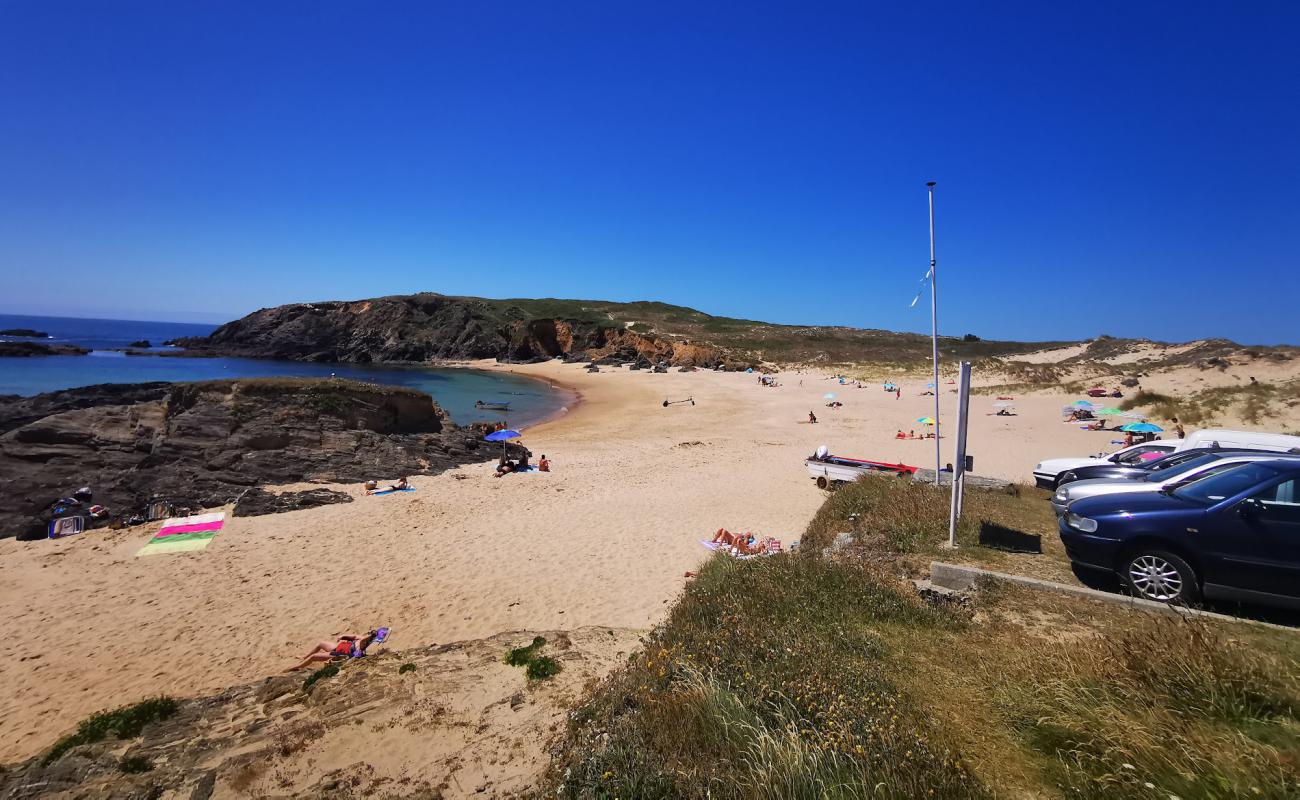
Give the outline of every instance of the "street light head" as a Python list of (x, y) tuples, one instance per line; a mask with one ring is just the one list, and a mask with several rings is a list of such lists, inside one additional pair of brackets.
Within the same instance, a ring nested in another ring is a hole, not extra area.
[(933, 187), (937, 184), (936, 183), (935, 181), (929, 181), (926, 183), (927, 187)]

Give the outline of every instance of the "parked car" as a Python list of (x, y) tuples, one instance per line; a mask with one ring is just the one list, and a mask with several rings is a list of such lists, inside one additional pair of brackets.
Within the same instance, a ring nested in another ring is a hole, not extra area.
[(1059, 475), (1067, 471), (1083, 467), (1113, 464), (1136, 464), (1148, 459), (1173, 452), (1182, 440), (1157, 440), (1123, 448), (1110, 455), (1100, 454), (1096, 456), (1079, 458), (1060, 458), (1043, 461), (1035, 465), (1033, 472), (1036, 485), (1043, 488), (1056, 488)]
[(1184, 439), (1177, 449), (1182, 450), (1206, 447), (1259, 450), (1279, 452), (1300, 453), (1300, 436), (1252, 431), (1238, 431), (1223, 429), (1203, 429), (1192, 432)]
[(1172, 468), (1210, 452), (1215, 452), (1215, 448), (1199, 448), (1190, 450), (1175, 451), (1154, 459), (1132, 464), (1119, 464), (1107, 462), (1106, 464), (1074, 468), (1061, 473), (1057, 480), (1057, 486), (1063, 486), (1075, 481), (1105, 478), (1125, 478), (1137, 480), (1144, 479), (1153, 472)]
[[(1151, 470), (1141, 479), (1092, 479), (1061, 484), (1052, 497), (1051, 503), (1058, 516), (1064, 514), (1071, 503), (1082, 499), (1104, 495), (1131, 492), (1158, 491), (1210, 476), (1247, 462), (1288, 458), (1300, 458), (1300, 456), (1288, 456), (1260, 451), (1184, 451), (1195, 454), (1192, 458), (1162, 470)], [(1164, 461), (1176, 458), (1178, 453), (1159, 460)]]
[(1059, 533), (1074, 567), (1116, 573), (1135, 596), (1164, 602), (1191, 603), (1200, 597), (1232, 599), (1300, 608), (1300, 458), (1254, 461), (1166, 491), (1117, 494), (1077, 500), (1059, 520)]

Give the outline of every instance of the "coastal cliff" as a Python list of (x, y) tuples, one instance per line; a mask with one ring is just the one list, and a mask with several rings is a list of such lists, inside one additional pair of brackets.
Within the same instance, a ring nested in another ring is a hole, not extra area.
[[(93, 502), (107, 507), (114, 518), (139, 511), (154, 499), (193, 509), (228, 504), (255, 487), (304, 481), (351, 482), (413, 474), (433, 474), (462, 463), (486, 460), (500, 452), (482, 450), (481, 432), (455, 426), (427, 394), (410, 389), (337, 380), (257, 379), (182, 384), (108, 385), (41, 395), (6, 404), (0, 425), (0, 536), (41, 537), (51, 506), (84, 485), (93, 490)], [(524, 451), (513, 444), (512, 456)]]
[(497, 301), (423, 293), (363, 300), (293, 304), (260, 310), (222, 326), (207, 337), (178, 340), (189, 355), (216, 355), (321, 362), (372, 363), (478, 359), (491, 358), (512, 361), (544, 360), (560, 356), (583, 360), (607, 358), (669, 364), (673, 366), (715, 367), (725, 361), (723, 350), (674, 337), (634, 331), (609, 315), (596, 315), (558, 306), (550, 309), (538, 306), (542, 301)]

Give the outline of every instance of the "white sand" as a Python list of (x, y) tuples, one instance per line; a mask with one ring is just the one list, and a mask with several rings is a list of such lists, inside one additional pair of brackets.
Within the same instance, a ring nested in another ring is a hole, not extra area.
[[(511, 369), (564, 382), (584, 394), (583, 403), (565, 417), (526, 432), (524, 443), (537, 455), (548, 454), (555, 472), (493, 478), (491, 463), (412, 480), (417, 492), (380, 497), (362, 497), (349, 504), (256, 518), (232, 519), (204, 552), (134, 558), (157, 526), (30, 543), (0, 540), (0, 609), (11, 638), (11, 655), (0, 661), (0, 715), (6, 722), (0, 761), (32, 755), (90, 713), (161, 693), (190, 697), (253, 680), (286, 667), (310, 644), (339, 632), (386, 624), (395, 628), (394, 648), (485, 637), (508, 630), (571, 630), (590, 625), (644, 629), (658, 621), (706, 551), (697, 543), (720, 525), (795, 540), (825, 497), (807, 476), (801, 460), (823, 442), (838, 454), (930, 466), (934, 461), (933, 441), (895, 441), (895, 430), (923, 429), (913, 420), (932, 413), (932, 398), (917, 395), (926, 379), (906, 380), (902, 400), (875, 387), (856, 390), (816, 376), (783, 373), (781, 388), (761, 388), (753, 375), (704, 372), (659, 374), (610, 369), (595, 375), (555, 362)], [(992, 396), (974, 397), (970, 444), (977, 473), (1028, 481), (1033, 463), (1045, 457), (1092, 453), (1107, 447), (1112, 435), (1086, 432), (1059, 423), (1059, 408), (1073, 396), (1040, 395), (1018, 400), (1019, 417), (990, 417)], [(846, 406), (838, 412), (825, 408), (822, 394), (832, 390)], [(956, 398), (945, 384), (940, 397), (948, 420)], [(692, 395), (698, 405), (660, 405)], [(945, 439), (943, 460), (951, 462), (952, 440)], [(810, 408), (822, 423), (807, 424)]]

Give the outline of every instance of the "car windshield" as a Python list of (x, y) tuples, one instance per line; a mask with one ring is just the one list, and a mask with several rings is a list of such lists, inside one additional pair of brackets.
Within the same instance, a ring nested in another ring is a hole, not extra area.
[(1202, 467), (1206, 464), (1220, 459), (1216, 455), (1202, 454), (1188, 460), (1184, 460), (1180, 463), (1156, 470), (1142, 479), (1147, 482), (1162, 482)]
[(1141, 464), (1159, 457), (1172, 450), (1172, 446), (1156, 445), (1144, 445), (1120, 452), (1110, 457), (1113, 462), (1122, 465), (1130, 465)]
[(1245, 463), (1233, 469), (1194, 481), (1174, 491), (1173, 495), (1180, 498), (1207, 505), (1215, 503), (1237, 494), (1277, 475), (1277, 470), (1260, 463)]

